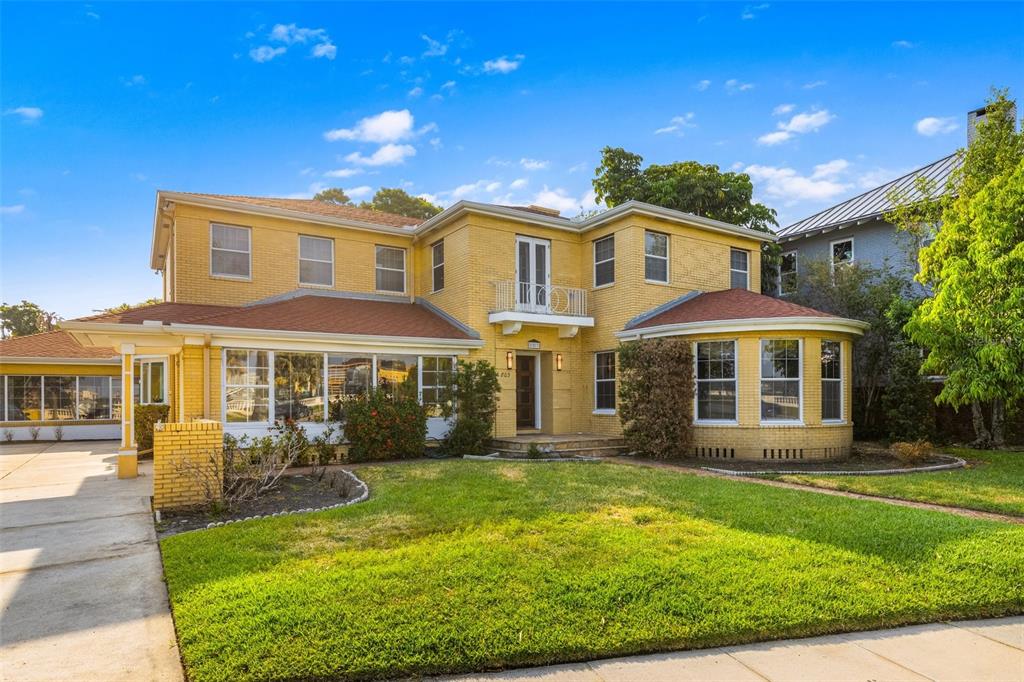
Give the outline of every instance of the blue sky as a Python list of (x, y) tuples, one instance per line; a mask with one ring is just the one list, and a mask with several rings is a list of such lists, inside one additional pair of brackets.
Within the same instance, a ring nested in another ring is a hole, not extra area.
[(10, 303), (26, 297), (66, 317), (159, 295), (159, 279), (147, 266), (156, 189), (278, 196), (309, 196), (320, 187), (341, 186), (361, 200), (381, 186), (400, 186), (446, 205), (460, 199), (553, 205), (569, 215), (592, 205), (590, 182), (603, 145), (622, 146), (653, 162), (696, 160), (752, 174), (758, 199), (777, 209), (783, 225), (943, 156), (964, 143), (966, 111), (983, 103), (990, 85), (1007, 86), (1019, 97), (1024, 79), (1024, 4), (841, 3), (476, 4), (1, 3), (0, 175), (2, 299)]

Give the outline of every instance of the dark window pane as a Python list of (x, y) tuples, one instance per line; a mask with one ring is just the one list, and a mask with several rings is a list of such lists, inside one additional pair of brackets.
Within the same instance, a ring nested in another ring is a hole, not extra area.
[(42, 407), (41, 402), (41, 376), (7, 376), (8, 421), (40, 420)]
[(306, 260), (301, 260), (299, 265), (300, 277), (300, 283), (305, 284), (328, 286), (332, 285), (332, 270), (333, 268), (332, 263)]
[(110, 387), (111, 377), (102, 377), (84, 376), (79, 378), (78, 385), (78, 415), (80, 419), (108, 419), (111, 415), (111, 394)]
[(594, 257), (595, 263), (611, 259), (613, 259), (615, 255), (614, 246), (614, 237), (606, 237), (594, 242)]
[(76, 390), (75, 386), (76, 376), (45, 376), (44, 381), (44, 413), (43, 418), (49, 420), (71, 420), (77, 418), (75, 411), (75, 402)]
[(761, 382), (761, 417), (765, 420), (798, 420), (800, 416), (799, 397), (799, 381), (793, 380), (773, 380)]
[(381, 291), (400, 292), (404, 292), (404, 272), (398, 271), (377, 269), (376, 274), (376, 288)]
[(614, 260), (598, 264), (595, 266), (595, 286), (601, 286), (613, 283), (614, 281)]
[(323, 386), (323, 355), (319, 353), (279, 353), (275, 354), (274, 388), (275, 404), (275, 419), (309, 422), (322, 421), (324, 417), (323, 410), (324, 397)]
[(732, 271), (731, 274), (730, 287), (736, 289), (743, 289), (747, 288), (747, 274), (744, 272), (740, 272)]
[(842, 418), (841, 409), (841, 395), (842, 385), (840, 381), (824, 381), (822, 385), (822, 419), (827, 420), (839, 420)]
[(645, 278), (652, 281), (665, 282), (668, 280), (668, 264), (666, 259), (658, 258), (647, 256), (645, 259)]
[(240, 253), (232, 251), (223, 251), (214, 249), (211, 253), (211, 266), (213, 274), (240, 277), (249, 277), (249, 255), (246, 253)]

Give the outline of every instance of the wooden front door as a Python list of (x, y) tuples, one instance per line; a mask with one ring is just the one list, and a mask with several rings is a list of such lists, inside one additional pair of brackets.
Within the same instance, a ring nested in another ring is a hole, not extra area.
[(536, 406), (535, 401), (536, 397), (535, 374), (536, 358), (532, 356), (517, 356), (516, 361), (516, 424), (517, 428), (527, 429), (536, 427)]

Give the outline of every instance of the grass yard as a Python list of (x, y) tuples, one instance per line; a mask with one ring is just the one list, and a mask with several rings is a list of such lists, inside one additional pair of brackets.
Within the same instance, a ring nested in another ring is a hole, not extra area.
[(951, 618), (994, 616), (1024, 612), (1024, 527), (864, 501), (610, 463), (593, 465), (433, 461), (357, 469), (373, 493), (368, 502), (339, 510), (258, 521), (174, 536), (161, 541), (165, 568), (182, 654), (190, 681), (356, 679), (491, 669), (872, 628)]
[(998, 452), (958, 448), (950, 451), (968, 461), (968, 468), (930, 473), (889, 476), (831, 476), (797, 475), (779, 476), (780, 480), (839, 490), (954, 506), (1019, 516), (1024, 516), (1024, 452)]

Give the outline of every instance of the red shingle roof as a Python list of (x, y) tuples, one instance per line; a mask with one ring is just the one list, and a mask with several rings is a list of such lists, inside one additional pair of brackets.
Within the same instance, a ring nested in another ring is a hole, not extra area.
[(86, 359), (90, 360), (99, 359), (111, 359), (119, 357), (112, 349), (108, 348), (85, 347), (78, 343), (70, 333), (60, 330), (26, 336), (16, 337), (0, 340), (0, 361), (4, 358), (33, 358)]
[(649, 318), (636, 323), (627, 325), (626, 329), (639, 329), (671, 324), (678, 324), (713, 321), (764, 318), (808, 317), (840, 319), (830, 314), (744, 289), (730, 289), (721, 291), (703, 293), (679, 303)]
[(206, 198), (264, 207), (288, 210), (321, 216), (337, 218), (401, 228), (418, 225), (422, 220), (385, 212), (351, 206), (346, 206), (309, 199), (298, 199), (248, 196), (182, 192), (174, 192), (178, 194), (190, 195), (200, 198)]
[(168, 323), (185, 323), (211, 315), (233, 310), (234, 306), (163, 302), (138, 307), (123, 311), (111, 313), (103, 313), (77, 319), (73, 321), (89, 321), (120, 324), (140, 324), (145, 321), (158, 321)]

